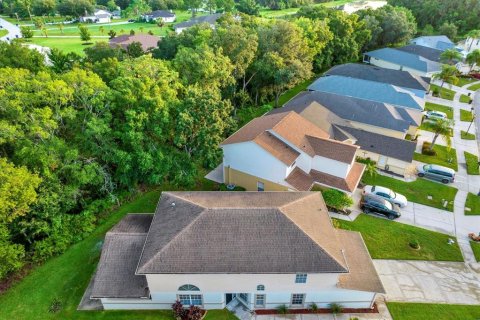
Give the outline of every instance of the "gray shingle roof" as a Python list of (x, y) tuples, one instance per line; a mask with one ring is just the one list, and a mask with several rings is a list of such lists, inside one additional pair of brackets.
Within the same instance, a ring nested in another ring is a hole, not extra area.
[(175, 13), (171, 12), (167, 10), (157, 10), (146, 14), (144, 15), (155, 19), (158, 18), (168, 18), (175, 17)]
[(438, 35), (440, 36), (423, 36), (412, 39), (411, 42), (412, 43), (422, 46), (438, 49), (444, 51), (455, 47), (455, 45), (447, 36), (443, 35)]
[(419, 110), (423, 110), (424, 106), (424, 100), (421, 98), (416, 96), (406, 89), (383, 83), (334, 75), (336, 76), (331, 76), (321, 77), (314, 81), (308, 88), (307, 90), (327, 92), (362, 99), (395, 105), (397, 106)]
[[(399, 139), (370, 132), (349, 127), (342, 126), (338, 126), (338, 128), (352, 136), (356, 138), (356, 143), (362, 150), (369, 151), (389, 157), (408, 162), (412, 162), (416, 144), (415, 142)], [(342, 141), (344, 138), (344, 133), (341, 133), (338, 138)]]
[(425, 91), (428, 90), (430, 80), (426, 81), (422, 78), (405, 71), (382, 68), (365, 64), (349, 63), (335, 66), (326, 72), (325, 75), (335, 75), (355, 78), (386, 83), (401, 87)]
[(365, 53), (365, 55), (406, 67), (423, 72), (427, 73), (441, 71), (441, 64), (424, 58), (416, 54), (411, 53), (395, 49), (389, 48), (384, 48), (376, 50)]
[(323, 273), (345, 273), (347, 269), (339, 242), (320, 193), (282, 192), (168, 192), (163, 192), (151, 226), (137, 270), (137, 274), (170, 273), (290, 273), (302, 272)]
[(119, 223), (106, 234), (100, 259), (94, 281), (91, 298), (148, 298), (149, 294), (146, 278), (144, 275), (134, 275), (153, 215), (151, 214), (129, 214), (122, 219)]
[(397, 48), (395, 49), (418, 55), (432, 61), (439, 62), (440, 62), (440, 57), (443, 51), (436, 49), (418, 45), (411, 44), (413, 45), (409, 45)]
[(188, 28), (194, 25), (203, 23), (207, 23), (211, 25), (214, 25), (219, 18), (224, 14), (220, 13), (217, 13), (215, 14), (209, 15), (196, 17), (184, 22), (176, 24), (174, 27), (175, 29), (180, 28)]
[[(275, 109), (270, 112), (271, 114), (280, 112), (295, 111), (300, 115), (315, 102), (319, 104), (342, 119), (352, 121), (403, 132), (407, 131), (410, 125), (420, 125), (422, 117), (421, 112), (414, 110), (401, 108), (378, 102), (339, 95), (325, 92), (315, 91), (307, 91), (299, 94), (281, 108)], [(310, 121), (318, 125), (316, 117), (310, 113)], [(326, 116), (319, 114), (320, 121)]]

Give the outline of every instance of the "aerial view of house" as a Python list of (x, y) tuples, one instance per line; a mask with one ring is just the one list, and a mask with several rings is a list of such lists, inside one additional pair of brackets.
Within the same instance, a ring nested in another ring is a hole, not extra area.
[(156, 10), (151, 12), (143, 14), (142, 17), (144, 20), (148, 22), (153, 21), (161, 21), (165, 23), (171, 23), (175, 21), (176, 20), (176, 16), (174, 12), (166, 10)]
[(109, 40), (110, 47), (120, 47), (126, 50), (129, 45), (135, 42), (140, 43), (143, 50), (146, 52), (157, 47), (160, 38), (156, 36), (147, 34), (141, 34), (137, 35), (124, 35), (113, 38)]
[(209, 25), (213, 28), (214, 28), (216, 21), (223, 15), (219, 13), (214, 14), (195, 17), (187, 21), (180, 23), (176, 24), (174, 27), (175, 32), (178, 34), (191, 27), (196, 25), (205, 23)]
[(412, 39), (410, 42), (412, 44), (426, 47), (443, 51), (450, 49), (455, 48), (455, 45), (447, 36), (443, 35), (439, 35), (435, 36), (423, 36)]

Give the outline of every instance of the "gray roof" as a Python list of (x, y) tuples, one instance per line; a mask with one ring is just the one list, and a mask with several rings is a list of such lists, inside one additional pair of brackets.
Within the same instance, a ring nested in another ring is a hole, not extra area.
[[(319, 91), (307, 91), (299, 94), (292, 99), (281, 108), (275, 109), (269, 113), (273, 113), (291, 111), (295, 111), (300, 115), (315, 102), (327, 109), (342, 119), (352, 121), (403, 132), (407, 131), (410, 125), (420, 126), (423, 115), (420, 111), (398, 107), (383, 103)], [(309, 115), (311, 121), (318, 125), (318, 121), (311, 115)], [(333, 119), (336, 124), (338, 122)]]
[(427, 59), (431, 61), (438, 62), (440, 62), (440, 57), (443, 51), (436, 49), (418, 45), (411, 44), (413, 45), (409, 45), (397, 48), (395, 49), (418, 55)]
[(319, 273), (344, 273), (348, 271), (337, 236), (320, 193), (299, 192), (163, 192), (147, 237), (137, 270), (137, 274), (174, 273), (290, 273), (302, 272)]
[(365, 64), (349, 63), (335, 66), (326, 72), (325, 75), (335, 75), (355, 78), (386, 83), (405, 88), (409, 88), (423, 91), (427, 91), (430, 83), (430, 78), (423, 78), (405, 71), (382, 68)]
[(177, 16), (174, 13), (167, 10), (156, 10), (146, 14), (144, 15), (155, 19), (156, 18), (169, 18)]
[(410, 91), (388, 84), (366, 80), (340, 76), (333, 76), (321, 77), (314, 81), (308, 88), (307, 90), (327, 92), (352, 97), (384, 103), (390, 104), (398, 106), (420, 110), (424, 110), (424, 100), (421, 98), (416, 96)]
[(188, 28), (194, 25), (203, 23), (207, 23), (211, 25), (214, 25), (219, 18), (224, 14), (220, 13), (217, 13), (212, 15), (200, 16), (196, 17), (184, 22), (176, 24), (174, 27), (175, 29), (180, 28)]
[(382, 135), (375, 133), (344, 126), (336, 126), (338, 130), (339, 135), (334, 137), (343, 142), (346, 138), (354, 137), (356, 141), (355, 144), (359, 146), (363, 150), (372, 152), (407, 162), (412, 162), (416, 146), (415, 142), (404, 140)]
[(441, 64), (424, 58), (416, 54), (411, 53), (396, 49), (388, 48), (384, 48), (376, 50), (365, 53), (365, 55), (389, 62), (423, 72), (427, 73), (441, 71)]
[(438, 35), (440, 36), (423, 36), (412, 39), (410, 42), (419, 45), (432, 48), (437, 49), (444, 51), (455, 47), (455, 45), (447, 36), (443, 35)]
[(153, 215), (151, 214), (129, 214), (122, 219), (119, 223), (106, 234), (100, 259), (94, 281), (91, 298), (148, 298), (149, 294), (146, 278), (144, 275), (134, 275)]

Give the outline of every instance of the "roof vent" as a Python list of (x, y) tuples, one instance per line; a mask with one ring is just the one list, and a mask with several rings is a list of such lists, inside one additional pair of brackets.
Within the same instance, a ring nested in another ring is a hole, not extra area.
[(173, 207), (175, 207), (175, 202), (172, 202), (171, 205)]

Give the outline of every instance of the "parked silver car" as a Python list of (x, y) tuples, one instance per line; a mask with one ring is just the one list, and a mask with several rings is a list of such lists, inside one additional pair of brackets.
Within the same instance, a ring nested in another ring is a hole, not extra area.
[(429, 120), (447, 119), (447, 114), (443, 112), (432, 110), (433, 111), (428, 111), (424, 112), (425, 118)]
[(379, 186), (374, 186), (368, 185), (364, 187), (363, 192), (364, 195), (374, 195), (379, 196), (397, 205), (402, 208), (406, 207), (408, 203), (407, 199), (404, 195), (397, 193), (390, 189), (385, 187)]
[(417, 173), (419, 177), (424, 177), (444, 183), (454, 183), (455, 173), (453, 169), (438, 165), (430, 164), (425, 165), (419, 165), (417, 168)]

